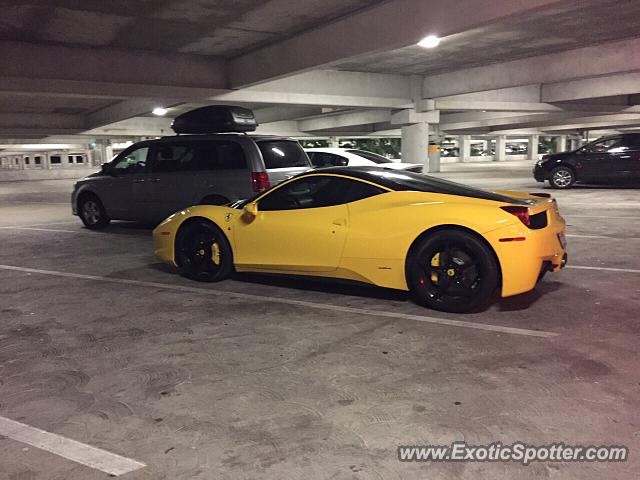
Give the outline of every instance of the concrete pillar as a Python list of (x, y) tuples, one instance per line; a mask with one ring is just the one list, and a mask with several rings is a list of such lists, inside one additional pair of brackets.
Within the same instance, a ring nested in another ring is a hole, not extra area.
[(530, 135), (528, 138), (528, 160), (538, 160), (539, 143), (539, 135)]
[(459, 157), (459, 161), (464, 162), (469, 160), (471, 156), (471, 135), (461, 135), (458, 137)]
[(495, 148), (494, 161), (506, 161), (506, 135), (500, 135), (495, 138)]
[(108, 162), (112, 159), (113, 155), (113, 148), (111, 144), (110, 140), (97, 140), (96, 143), (96, 149), (93, 153), (97, 153), (96, 157), (94, 161), (94, 165), (100, 165), (104, 163)]
[(419, 163), (424, 165), (424, 173), (431, 172), (439, 170), (439, 157), (436, 164), (436, 159), (432, 160), (435, 164), (431, 165), (429, 153), (429, 125), (425, 122), (411, 124), (402, 126), (401, 130), (402, 134), (401, 146), (402, 158), (402, 162), (409, 163)]
[(334, 148), (339, 148), (339, 138), (337, 137), (331, 136), (333, 137), (329, 137), (328, 141), (329, 145), (329, 147)]
[(556, 152), (562, 152), (567, 151), (567, 136), (565, 135), (561, 135), (557, 137), (556, 146)]

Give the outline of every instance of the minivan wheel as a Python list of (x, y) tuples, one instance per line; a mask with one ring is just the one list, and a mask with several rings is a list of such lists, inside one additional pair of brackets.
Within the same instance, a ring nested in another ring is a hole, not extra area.
[(456, 230), (443, 230), (430, 235), (420, 242), (407, 258), (407, 280), (409, 288), (418, 304), (434, 309), (447, 312), (462, 313), (481, 310), (487, 307), (491, 301), (499, 283), (499, 266), (493, 253), (483, 241), (470, 233)]
[(232, 273), (233, 267), (232, 251), (229, 243), (223, 232), (213, 223), (204, 219), (198, 219), (188, 223), (180, 228), (176, 241), (176, 260), (182, 275), (193, 280), (208, 282), (216, 282), (226, 279)]
[(559, 189), (566, 189), (571, 187), (575, 183), (576, 179), (575, 174), (572, 169), (564, 166), (560, 166), (555, 168), (550, 172), (549, 177), (549, 183), (552, 188)]
[(82, 221), (86, 228), (94, 230), (98, 230), (106, 228), (109, 224), (110, 220), (102, 203), (97, 196), (90, 194), (85, 194), (80, 200), (78, 206), (78, 213)]

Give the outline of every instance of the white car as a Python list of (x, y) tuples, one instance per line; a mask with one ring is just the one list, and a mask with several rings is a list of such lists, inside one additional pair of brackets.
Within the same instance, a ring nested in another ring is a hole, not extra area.
[(374, 153), (357, 149), (345, 148), (310, 148), (305, 150), (311, 161), (312, 165), (316, 168), (336, 166), (379, 166), (391, 169), (412, 171), (413, 172), (422, 173), (423, 169), (423, 164), (400, 163)]

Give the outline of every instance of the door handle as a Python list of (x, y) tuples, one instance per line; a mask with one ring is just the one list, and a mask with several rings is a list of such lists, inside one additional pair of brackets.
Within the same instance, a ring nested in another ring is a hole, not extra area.
[(346, 219), (336, 219), (332, 221), (332, 224), (338, 226), (346, 226)]
[(145, 179), (135, 179), (134, 178), (133, 183), (144, 183), (145, 181)]

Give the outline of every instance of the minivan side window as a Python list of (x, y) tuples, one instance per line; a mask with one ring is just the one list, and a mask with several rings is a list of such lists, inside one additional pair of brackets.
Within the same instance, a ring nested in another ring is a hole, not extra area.
[(295, 167), (310, 167), (308, 157), (299, 143), (295, 141), (287, 140), (270, 140), (266, 141), (258, 141), (257, 144), (263, 157), (266, 169), (288, 168)]
[(173, 172), (186, 171), (190, 170), (193, 164), (194, 156), (194, 149), (192, 144), (178, 143), (161, 143), (155, 145), (152, 155), (152, 171), (156, 173)]
[(319, 175), (304, 177), (293, 181), (271, 192), (258, 202), (259, 211), (293, 210), (298, 209), (318, 208), (338, 205), (359, 200), (383, 193), (383, 189), (358, 181), (332, 176), (324, 176)]
[(152, 154), (153, 158), (152, 167), (153, 172), (177, 172), (194, 171), (247, 169), (247, 164), (243, 149), (238, 143), (229, 141), (199, 141), (188, 143), (163, 143), (156, 146)]
[(247, 163), (244, 151), (240, 144), (230, 141), (203, 141), (196, 144), (196, 153), (195, 170), (234, 170), (247, 169)]
[(116, 162), (113, 167), (116, 172), (120, 174), (127, 174), (142, 173), (147, 170), (147, 161), (149, 149), (148, 147), (141, 147), (127, 153)]

